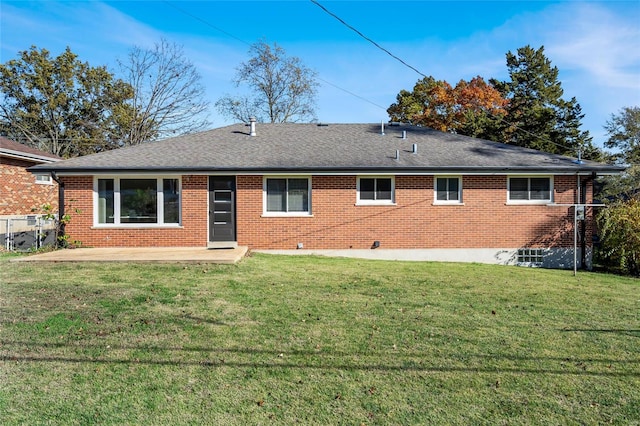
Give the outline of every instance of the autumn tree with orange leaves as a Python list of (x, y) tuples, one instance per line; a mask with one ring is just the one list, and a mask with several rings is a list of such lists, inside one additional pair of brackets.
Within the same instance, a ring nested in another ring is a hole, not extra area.
[(452, 132), (477, 137), (489, 138), (493, 139), (497, 136), (498, 128), (497, 122), (506, 114), (505, 106), (509, 103), (492, 85), (479, 76), (474, 78), (469, 81), (461, 80), (453, 87), (447, 82), (443, 80), (437, 80), (430, 76), (418, 81), (411, 92), (402, 89), (396, 98), (396, 102), (387, 109), (391, 121), (407, 122), (416, 125), (424, 126), (447, 132)]

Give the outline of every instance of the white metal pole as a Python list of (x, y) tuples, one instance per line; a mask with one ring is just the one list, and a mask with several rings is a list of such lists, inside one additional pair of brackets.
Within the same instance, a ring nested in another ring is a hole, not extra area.
[(581, 175), (577, 174), (577, 184), (576, 199), (576, 203), (574, 206), (574, 248), (573, 253), (574, 257), (573, 261), (574, 271), (574, 276), (578, 275), (577, 274), (577, 238), (578, 234), (577, 225), (577, 215), (578, 205), (580, 202), (580, 176)]
[(8, 251), (12, 251), (12, 242), (11, 223), (11, 218), (7, 219), (7, 238), (6, 247)]

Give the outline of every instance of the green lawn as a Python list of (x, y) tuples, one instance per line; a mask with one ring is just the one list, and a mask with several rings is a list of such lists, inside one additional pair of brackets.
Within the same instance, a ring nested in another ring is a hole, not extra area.
[(6, 254), (0, 258), (0, 424), (24, 424), (345, 424), (349, 425), (400, 424), (640, 424), (640, 280), (616, 276), (581, 272), (575, 278), (571, 272), (471, 264), (424, 263), (255, 255), (236, 265), (36, 264), (9, 263)]

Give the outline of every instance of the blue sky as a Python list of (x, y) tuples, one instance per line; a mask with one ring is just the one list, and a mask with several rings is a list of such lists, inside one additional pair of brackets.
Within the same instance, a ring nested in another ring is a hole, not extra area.
[[(229, 120), (219, 115), (212, 104), (223, 95), (237, 91), (231, 83), (237, 66), (248, 59), (248, 45), (260, 39), (283, 46), (289, 56), (297, 56), (308, 66), (316, 70), (320, 79), (317, 114), (321, 122), (378, 122), (389, 119), (385, 111), (401, 89), (410, 90), (421, 76), (381, 51), (330, 16), (310, 1), (140, 1), (0, 1), (0, 62), (6, 62), (33, 45), (58, 55), (67, 46), (83, 60), (94, 66), (106, 65), (115, 73), (118, 59), (123, 59), (133, 45), (149, 47), (163, 38), (184, 46), (185, 53), (201, 73), (211, 105), (210, 117), (213, 128), (229, 124)], [(507, 79), (505, 54), (527, 44), (537, 48), (544, 45), (547, 57), (558, 67), (566, 98), (576, 97), (584, 112), (583, 128), (590, 131), (596, 144), (601, 146), (606, 137), (602, 127), (610, 116), (625, 106), (640, 106), (640, 1), (570, 1), (558, 2), (536, 1), (320, 1), (325, 7), (421, 72), (453, 83), (479, 75), (485, 78)]]

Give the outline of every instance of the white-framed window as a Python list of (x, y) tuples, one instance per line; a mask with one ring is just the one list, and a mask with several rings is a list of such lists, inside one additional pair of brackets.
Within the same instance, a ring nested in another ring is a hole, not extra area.
[(48, 174), (36, 174), (35, 177), (35, 182), (38, 184), (42, 184), (51, 185), (52, 183), (52, 179), (50, 175)]
[(133, 176), (131, 177), (96, 177), (94, 181), (94, 225), (99, 226), (120, 226), (139, 227), (159, 225), (179, 225), (181, 220), (181, 180), (177, 177), (145, 177)]
[(514, 204), (524, 203), (525, 204), (545, 204), (553, 201), (553, 179), (549, 176), (533, 176), (529, 177), (519, 176), (513, 176), (508, 178), (508, 202)]
[(375, 177), (363, 176), (357, 178), (357, 205), (375, 205), (394, 204), (395, 200), (395, 181), (394, 177)]
[(270, 176), (263, 179), (263, 214), (269, 216), (291, 215), (292, 216), (307, 216), (311, 215), (311, 178), (307, 176)]
[(458, 176), (436, 176), (434, 179), (434, 204), (462, 204), (462, 179)]

